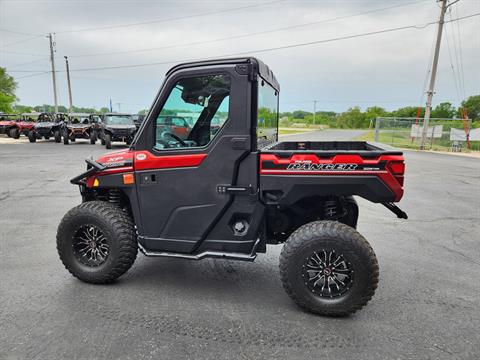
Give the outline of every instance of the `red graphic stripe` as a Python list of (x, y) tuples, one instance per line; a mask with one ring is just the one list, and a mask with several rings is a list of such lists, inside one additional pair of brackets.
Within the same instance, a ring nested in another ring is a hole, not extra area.
[(147, 151), (136, 151), (134, 157), (134, 164), (135, 170), (144, 170), (167, 169), (174, 168), (191, 167), (195, 167), (200, 166), (203, 161), (207, 156), (207, 154), (199, 154), (177, 155), (170, 155), (156, 156)]

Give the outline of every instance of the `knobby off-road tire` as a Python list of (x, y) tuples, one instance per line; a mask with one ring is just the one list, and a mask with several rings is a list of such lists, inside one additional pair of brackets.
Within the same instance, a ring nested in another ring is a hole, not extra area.
[(92, 130), (89, 136), (90, 142), (90, 144), (94, 145), (95, 144), (97, 140), (97, 136), (95, 131), (93, 130)]
[(32, 143), (36, 142), (36, 133), (35, 135), (34, 131), (30, 130), (28, 134), (28, 138), (30, 143)]
[[(378, 262), (372, 248), (365, 238), (353, 228), (341, 223), (333, 221), (316, 221), (304, 225), (297, 229), (287, 240), (280, 255), (280, 275), (284, 289), (297, 305), (310, 312), (328, 316), (345, 316), (364, 307), (374, 294), (378, 284), (379, 272)], [(335, 275), (335, 280), (325, 275)]]
[(15, 139), (19, 139), (20, 137), (20, 133), (19, 129), (15, 128), (11, 130), (11, 137)]
[[(138, 246), (133, 221), (122, 209), (103, 201), (90, 201), (77, 206), (70, 210), (63, 218), (57, 230), (57, 249), (61, 260), (66, 268), (72, 275), (85, 282), (101, 284), (110, 283), (125, 273), (133, 264), (136, 258)], [(90, 236), (83, 236), (85, 232), (93, 234), (101, 235), (103, 250), (108, 249), (106, 256), (102, 261), (92, 261), (91, 252), (84, 257), (79, 251), (82, 237), (90, 240)]]
[(111, 144), (111, 135), (109, 134), (105, 134), (104, 139), (105, 144), (106, 148), (107, 149), (111, 149), (112, 145)]
[(62, 139), (61, 132), (58, 130), (57, 129), (54, 133), (54, 139), (56, 143), (60, 143)]
[(63, 134), (63, 141), (64, 145), (68, 145), (69, 143), (69, 137), (68, 132), (64, 131)]

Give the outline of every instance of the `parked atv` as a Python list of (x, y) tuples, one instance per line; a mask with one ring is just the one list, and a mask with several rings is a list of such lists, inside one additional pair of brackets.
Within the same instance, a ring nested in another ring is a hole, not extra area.
[(33, 128), (28, 134), (29, 141), (32, 143), (42, 138), (48, 140), (53, 137), (56, 143), (61, 143), (61, 133), (64, 122), (67, 121), (68, 117), (66, 114), (58, 113), (42, 113), (38, 115), (38, 119)]
[(102, 115), (102, 120), (99, 127), (98, 137), (100, 138), (102, 145), (105, 145), (107, 149), (111, 149), (112, 146), (112, 142), (117, 141), (124, 142), (128, 145), (130, 145), (136, 133), (137, 129), (132, 116), (128, 114), (109, 113)]
[(63, 144), (68, 145), (70, 141), (75, 142), (76, 139), (89, 139), (92, 145), (96, 143), (97, 139), (97, 121), (92, 117), (88, 114), (69, 114), (69, 120), (64, 123), (62, 130)]

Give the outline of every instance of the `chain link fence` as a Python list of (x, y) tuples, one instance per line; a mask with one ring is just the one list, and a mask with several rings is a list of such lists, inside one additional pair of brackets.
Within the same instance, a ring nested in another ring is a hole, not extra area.
[[(432, 118), (429, 122), (426, 143), (426, 149), (458, 152), (471, 150), (476, 151), (480, 151), (480, 129), (472, 128), (472, 120)], [(375, 130), (366, 137), (373, 137), (373, 139), (367, 139), (391, 145), (395, 147), (419, 149), (421, 144), (423, 128), (423, 119), (391, 117), (378, 117), (375, 122)]]

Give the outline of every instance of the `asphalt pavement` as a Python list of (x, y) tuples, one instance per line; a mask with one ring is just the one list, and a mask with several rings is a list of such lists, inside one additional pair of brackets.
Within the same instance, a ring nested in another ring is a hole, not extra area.
[[(360, 213), (358, 230), (371, 242), (380, 262), (380, 284), (375, 296), (364, 309), (347, 318), (325, 318), (301, 312), (283, 291), (278, 275), (278, 257), (282, 246), (271, 246), (252, 263), (208, 259), (199, 261), (139, 257), (130, 271), (113, 285), (87, 285), (72, 277), (61, 265), (55, 247), (55, 236), (58, 223), (67, 210), (80, 203), (79, 190), (68, 181), (85, 169), (84, 157), (105, 153), (104, 147), (80, 141), (69, 145), (40, 141), (35, 143), (8, 141), (0, 142), (0, 359), (324, 359), (479, 359), (480, 348), (480, 160), (432, 153), (406, 152), (405, 198), (398, 205), (409, 214), (409, 220), (400, 220), (382, 206), (359, 199)], [(305, 134), (304, 140), (333, 138), (334, 133), (324, 132)]]

